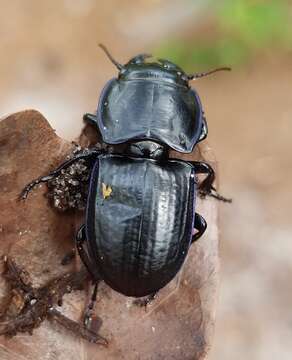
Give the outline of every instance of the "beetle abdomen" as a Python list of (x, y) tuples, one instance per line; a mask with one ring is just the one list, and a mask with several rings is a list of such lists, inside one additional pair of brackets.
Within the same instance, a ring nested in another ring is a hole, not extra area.
[(177, 160), (165, 162), (162, 166), (153, 160), (147, 159), (130, 158), (116, 155), (104, 155), (98, 158), (98, 164), (93, 172), (87, 214), (87, 235), (90, 254), (105, 281), (114, 289), (128, 296), (143, 296), (156, 291), (163, 287), (176, 275), (184, 260), (190, 245), (193, 222), (194, 182), (191, 165)]

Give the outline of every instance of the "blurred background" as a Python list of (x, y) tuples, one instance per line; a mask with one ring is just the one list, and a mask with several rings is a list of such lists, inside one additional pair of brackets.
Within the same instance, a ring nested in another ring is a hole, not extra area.
[(104, 1), (84, 0), (52, 0), (48, 1), (28, 0), (0, 1), (1, 10), (0, 19), (0, 114), (3, 115), (28, 108), (35, 108), (47, 117), (59, 135), (71, 140), (78, 135), (82, 126), (82, 114), (95, 110), (100, 91), (106, 81), (116, 74), (116, 70), (96, 45), (100, 42), (106, 44), (118, 61), (123, 62), (140, 52), (149, 52), (157, 56), (168, 58), (190, 72), (205, 70), (222, 65), (230, 65), (234, 70), (230, 73), (219, 73), (211, 77), (202, 79), (193, 84), (200, 93), (210, 129), (208, 140), (215, 152), (219, 165), (221, 193), (234, 198), (234, 204), (221, 206), (220, 213), (222, 271), (215, 337), (209, 360), (248, 360), (292, 359), (292, 242), (291, 205), (292, 141), (292, 6), (289, 0), (224, 0), (220, 1), (192, 0), (111, 0)]

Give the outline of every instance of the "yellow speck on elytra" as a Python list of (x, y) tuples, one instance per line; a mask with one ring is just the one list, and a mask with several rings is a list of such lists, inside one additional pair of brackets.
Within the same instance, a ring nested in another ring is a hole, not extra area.
[(112, 193), (112, 189), (110, 185), (106, 185), (105, 183), (102, 183), (102, 194), (104, 199), (109, 198)]

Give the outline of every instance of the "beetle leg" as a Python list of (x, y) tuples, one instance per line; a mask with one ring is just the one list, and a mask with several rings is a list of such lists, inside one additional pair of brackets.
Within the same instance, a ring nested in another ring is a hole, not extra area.
[(154, 301), (154, 300), (157, 296), (158, 292), (155, 292), (145, 297), (139, 298), (134, 300), (133, 303), (135, 305), (140, 307), (144, 307), (146, 311), (147, 305), (148, 305)]
[(205, 220), (202, 216), (197, 213), (195, 213), (194, 225), (194, 229), (197, 230), (199, 230), (193, 235), (192, 239), (192, 243), (199, 239), (204, 233), (207, 227), (207, 224)]
[(88, 113), (87, 113), (83, 115), (83, 121), (87, 122), (92, 125), (96, 127), (97, 125), (97, 119), (96, 115)]
[(190, 162), (193, 166), (196, 173), (207, 174), (207, 176), (199, 185), (198, 190), (199, 188), (199, 193), (203, 198), (207, 196), (210, 196), (215, 198), (218, 200), (225, 202), (232, 202), (232, 199), (226, 198), (218, 193), (215, 188), (213, 184), (215, 180), (215, 173), (212, 167), (208, 164), (204, 162)]
[(78, 153), (72, 158), (68, 160), (63, 163), (56, 169), (52, 171), (52, 172), (45, 176), (40, 177), (34, 180), (25, 186), (20, 195), (20, 199), (24, 200), (25, 199), (26, 199), (30, 191), (37, 185), (41, 183), (45, 183), (60, 175), (62, 171), (70, 166), (80, 159), (88, 159), (93, 158), (101, 154), (101, 151), (95, 148), (91, 148), (93, 149), (87, 149), (83, 151)]
[(79, 229), (76, 236), (76, 246), (80, 257), (87, 270), (92, 277), (94, 284), (94, 289), (89, 303), (86, 308), (83, 319), (84, 326), (89, 329), (91, 326), (93, 318), (93, 310), (96, 300), (97, 296), (98, 284), (101, 278), (97, 271), (94, 267), (87, 252), (84, 247), (84, 244), (86, 240), (85, 223)]
[(102, 279), (101, 278), (99, 274), (93, 265), (87, 250), (85, 250), (84, 245), (86, 241), (85, 224), (83, 224), (79, 229), (76, 235), (76, 247), (78, 251), (80, 257), (84, 265), (94, 281), (98, 281)]
[(94, 286), (93, 292), (91, 296), (90, 301), (88, 304), (84, 313), (83, 320), (84, 326), (89, 329), (91, 328), (92, 320), (93, 320), (94, 308), (95, 303), (97, 298), (98, 282), (96, 282)]

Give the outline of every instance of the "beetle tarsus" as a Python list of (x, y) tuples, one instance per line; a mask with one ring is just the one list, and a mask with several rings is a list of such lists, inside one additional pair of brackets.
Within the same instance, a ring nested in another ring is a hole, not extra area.
[(94, 315), (94, 306), (96, 302), (97, 297), (98, 283), (97, 281), (94, 286), (93, 293), (92, 293), (90, 301), (86, 308), (85, 313), (84, 311), (83, 322), (85, 327), (89, 329), (91, 329)]
[(28, 196), (28, 195), (33, 189), (33, 188), (42, 183), (45, 183), (52, 179), (53, 177), (50, 173), (49, 175), (38, 178), (33, 181), (25, 186), (25, 187), (20, 194), (19, 197), (20, 200), (25, 200)]
[(232, 203), (232, 199), (231, 198), (227, 198), (218, 193), (216, 189), (212, 186), (211, 189), (199, 189), (199, 195), (203, 198), (205, 198), (207, 196), (215, 198), (216, 200), (228, 203)]
[(231, 203), (232, 199), (227, 198), (219, 194), (213, 184), (214, 184), (215, 180), (215, 173), (213, 169), (210, 165), (205, 162), (201, 162), (195, 161), (194, 162), (190, 162), (193, 166), (196, 174), (205, 174), (207, 175), (205, 179), (199, 184), (198, 191), (199, 195), (203, 198), (207, 196), (213, 197), (214, 198), (220, 201)]
[(133, 302), (133, 304), (140, 307), (144, 307), (146, 311), (148, 305), (152, 303), (157, 296), (157, 292), (155, 292), (145, 297), (135, 299)]

